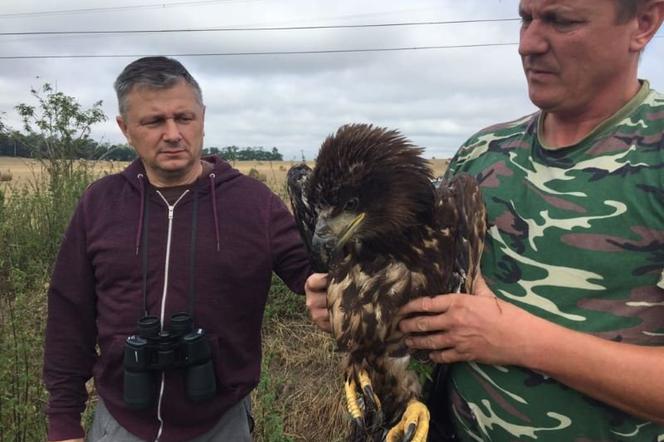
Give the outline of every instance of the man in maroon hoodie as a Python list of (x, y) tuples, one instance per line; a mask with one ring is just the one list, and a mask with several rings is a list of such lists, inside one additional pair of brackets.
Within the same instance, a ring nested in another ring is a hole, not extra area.
[[(161, 56), (138, 59), (126, 67), (114, 83), (119, 103), (118, 125), (140, 157), (122, 172), (99, 179), (85, 191), (71, 220), (58, 255), (48, 295), (48, 317), (45, 346), (44, 381), (51, 396), (47, 407), (49, 441), (83, 440), (84, 432), (80, 422), (87, 398), (86, 381), (93, 376), (98, 397), (96, 417), (87, 440), (98, 441), (251, 441), (248, 395), (259, 381), (261, 350), (260, 327), (273, 270), (294, 291), (302, 294), (309, 269), (307, 257), (290, 213), (278, 197), (263, 184), (245, 176), (217, 157), (201, 158), (205, 110), (199, 85), (179, 62)], [(193, 320), (193, 333), (169, 339), (167, 331), (174, 335), (172, 314), (186, 311)], [(155, 324), (153, 340), (137, 337), (137, 320), (150, 316)], [(204, 347), (202, 363), (182, 349), (191, 335)], [(139, 361), (139, 346), (154, 362), (129, 371), (131, 364)], [(190, 382), (213, 388), (204, 399), (192, 393)], [(136, 409), (129, 408), (127, 397), (145, 402)], [(191, 368), (192, 361), (209, 370), (206, 376)], [(167, 351), (162, 354), (153, 349), (160, 343)]]

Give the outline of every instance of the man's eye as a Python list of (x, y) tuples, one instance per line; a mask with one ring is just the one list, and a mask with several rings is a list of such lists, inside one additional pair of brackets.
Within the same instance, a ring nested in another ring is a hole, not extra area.
[(550, 15), (552, 16), (545, 17), (546, 22), (550, 23), (554, 28), (561, 30), (565, 30), (573, 27), (581, 23), (581, 21), (573, 19), (555, 15)]
[(184, 116), (179, 116), (175, 119), (180, 123), (188, 123), (194, 120), (195, 119), (191, 116), (187, 115), (182, 115)]
[(561, 18), (559, 18), (555, 20), (554, 19), (553, 23), (558, 26), (567, 26), (575, 24), (576, 22), (572, 20)]
[(532, 17), (530, 16), (522, 15), (521, 18), (521, 26), (523, 27), (527, 27), (532, 21)]
[(159, 125), (161, 122), (162, 121), (158, 119), (154, 119), (152, 120), (148, 120), (143, 123), (144, 125), (153, 127)]

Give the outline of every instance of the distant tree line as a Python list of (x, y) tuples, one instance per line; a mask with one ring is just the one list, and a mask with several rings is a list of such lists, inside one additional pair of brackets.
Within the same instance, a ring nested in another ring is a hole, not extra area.
[[(130, 161), (137, 157), (131, 146), (124, 144), (96, 143), (98, 142), (88, 138), (77, 144), (72, 156), (78, 159), (98, 160), (99, 159), (121, 161)], [(43, 150), (47, 144), (45, 140), (40, 135), (34, 134), (29, 135), (17, 133), (6, 134), (0, 133), (0, 156), (31, 158), (39, 158), (39, 152)]]
[[(99, 143), (89, 138), (76, 145), (75, 157), (79, 159), (98, 160), (130, 161), (136, 158), (136, 154), (133, 148), (126, 144)], [(39, 134), (0, 133), (0, 156), (34, 158), (39, 146), (46, 146), (45, 142)], [(265, 161), (283, 161), (283, 156), (275, 146), (270, 150), (266, 150), (262, 147), (248, 147), (229, 146), (221, 148), (215, 147), (203, 148), (203, 155), (216, 155), (228, 161), (242, 161), (246, 160)]]
[(228, 161), (243, 161), (247, 160), (262, 161), (283, 161), (283, 156), (275, 146), (270, 150), (264, 150), (263, 146), (255, 147), (239, 147), (234, 145), (221, 148), (213, 147), (203, 149), (205, 155), (217, 155)]
[[(14, 107), (22, 122), (22, 130), (17, 130), (6, 125), (2, 119), (4, 112), (0, 112), (0, 156), (34, 158), (43, 161), (55, 160), (54, 165), (59, 160), (73, 161), (78, 159), (99, 160), (131, 161), (137, 157), (133, 148), (126, 144), (99, 143), (90, 137), (92, 126), (107, 119), (101, 108), (101, 101), (95, 103), (89, 108), (83, 108), (75, 98), (54, 89), (48, 82), (38, 88), (33, 88), (29, 91), (37, 105), (19, 104)], [(204, 148), (203, 153), (207, 155), (217, 155), (229, 161), (257, 160), (262, 161), (282, 161), (283, 157), (276, 147), (266, 151), (263, 147), (239, 147), (234, 145), (221, 148), (216, 147)], [(72, 164), (68, 162), (67, 169)]]
[[(87, 139), (76, 146), (75, 157), (79, 159), (96, 160), (131, 161), (137, 157), (133, 148), (126, 144), (98, 143), (91, 139)], [(248, 147), (229, 146), (221, 148), (215, 147), (203, 148), (204, 155), (216, 155), (228, 161), (242, 161), (246, 160), (265, 161), (283, 161), (283, 156), (275, 146), (270, 150), (266, 150), (262, 147)], [(0, 156), (31, 158), (36, 158), (35, 151), (35, 146), (42, 146), (46, 144), (40, 136), (35, 134), (28, 135), (15, 133), (11, 134), (5, 133), (0, 133)]]

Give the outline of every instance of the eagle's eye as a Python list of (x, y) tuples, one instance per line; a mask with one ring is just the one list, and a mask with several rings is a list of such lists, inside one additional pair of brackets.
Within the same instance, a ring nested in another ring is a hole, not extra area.
[(357, 197), (353, 197), (346, 201), (345, 205), (344, 206), (344, 211), (354, 211), (358, 208), (359, 204), (359, 200)]

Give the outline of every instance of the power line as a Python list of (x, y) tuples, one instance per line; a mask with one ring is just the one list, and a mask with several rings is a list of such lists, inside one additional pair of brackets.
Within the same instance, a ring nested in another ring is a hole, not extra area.
[[(237, 52), (197, 53), (192, 53), (158, 54), (171, 57), (201, 57), (224, 56), (253, 56), (276, 55), (302, 55), (325, 54), (356, 53), (412, 51), (469, 48), (508, 46), (513, 46), (519, 44), (515, 42), (499, 43), (467, 44), (457, 45), (422, 46), (408, 47), (378, 48), (342, 49), (318, 50), (294, 51), (271, 51)], [(69, 55), (37, 55), (15, 56), (0, 56), (0, 60), (19, 59), (70, 59), (93, 58), (136, 58), (148, 56), (152, 56), (155, 54), (73, 54)]]
[[(228, 52), (190, 53), (178, 53), (170, 54), (160, 53), (160, 55), (175, 57), (193, 57), (254, 56), (277, 55), (304, 55), (327, 54), (356, 53), (385, 52), (414, 51), (452, 49), (475, 48), (489, 47), (512, 46), (518, 45), (518, 42), (499, 42), (497, 43), (461, 44), (457, 45), (440, 45), (405, 47), (379, 48), (338, 49), (320, 50), (307, 50), (262, 51)], [(64, 55), (35, 55), (13, 56), (0, 56), (0, 60), (43, 59), (70, 59), (99, 58), (136, 58), (156, 55), (154, 54), (66, 54)], [(664, 38), (664, 35), (655, 35), (654, 39)]]
[(167, 29), (147, 30), (98, 30), (76, 31), (35, 31), (13, 32), (0, 32), (0, 36), (55, 35), (79, 35), (102, 34), (139, 34), (162, 33), (201, 32), (274, 31), (317, 30), (342, 29), (370, 28), (414, 26), (444, 25), (495, 22), (520, 21), (520, 18), (497, 18), (495, 19), (455, 20), (441, 21), (411, 22), (378, 23), (372, 24), (338, 25), (301, 26), (279, 27), (227, 27)]
[[(161, 9), (173, 7), (187, 6), (208, 4), (221, 3), (226, 3), (239, 0), (199, 0), (195, 1), (184, 1), (168, 3), (162, 3), (125, 6), (108, 7), (88, 8), (64, 10), (41, 11), (18, 13), (0, 14), (0, 18), (14, 18), (31, 16), (50, 15), (60, 15), (86, 13), (92, 13), (122, 10), (141, 9), (159, 8)], [(243, 0), (246, 1), (256, 1), (254, 0)]]

